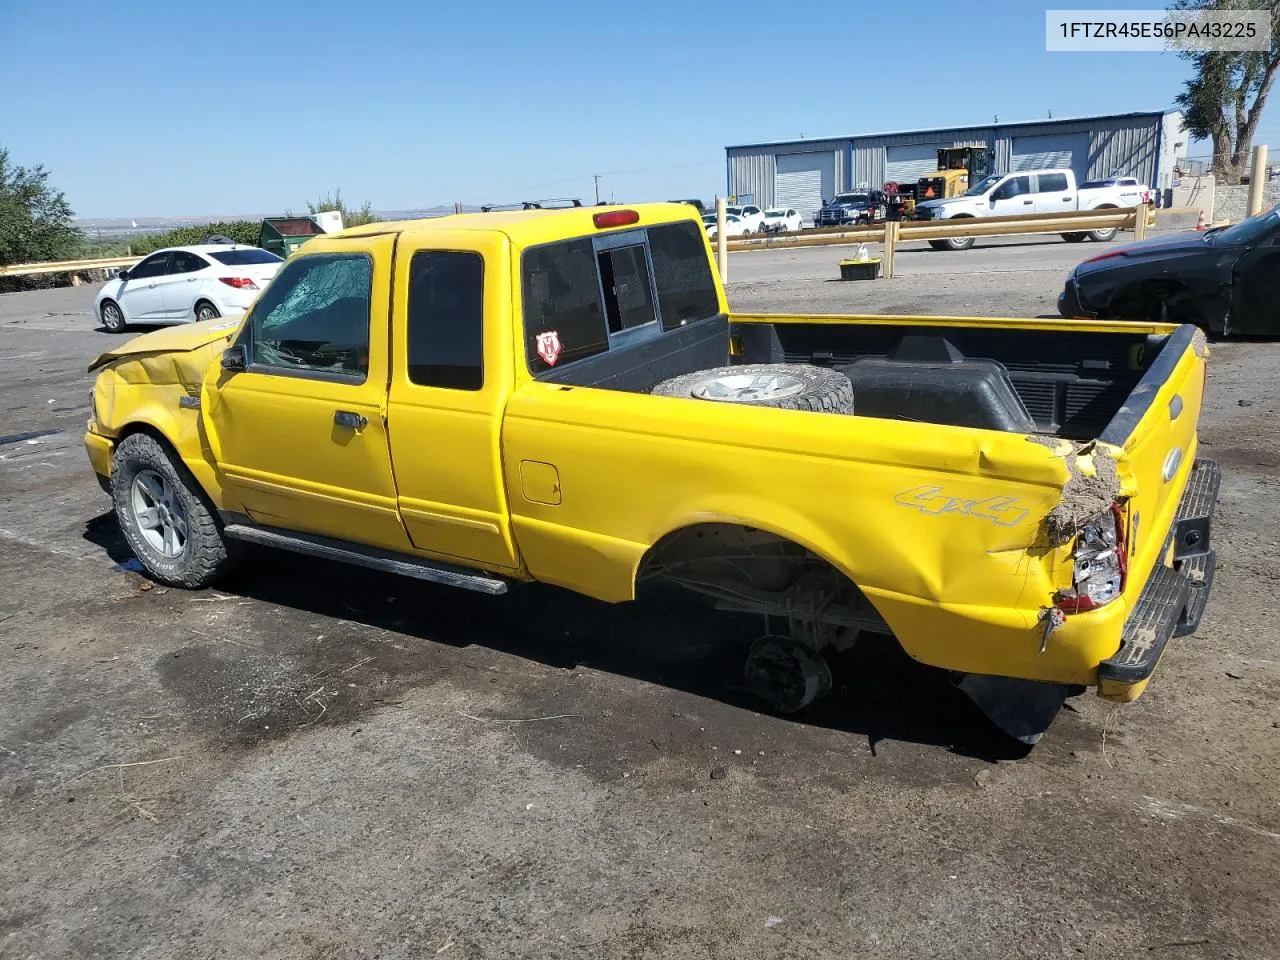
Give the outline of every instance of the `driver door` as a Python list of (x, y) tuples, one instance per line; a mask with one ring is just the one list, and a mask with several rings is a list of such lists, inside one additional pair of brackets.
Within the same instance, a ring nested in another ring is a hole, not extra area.
[(306, 252), (289, 260), (253, 307), (230, 354), (234, 360), (231, 370), (218, 358), (206, 378), (200, 405), (209, 443), (222, 474), (225, 508), (244, 513), (259, 524), (321, 535), (394, 550), (412, 549), (399, 515), (385, 422), (388, 375), (388, 321), (394, 234), (309, 241)]
[(990, 207), (992, 216), (1006, 216), (1032, 213), (1034, 203), (1030, 176), (1016, 176), (1005, 181), (991, 195)]
[(128, 277), (115, 295), (127, 322), (157, 322), (164, 318), (163, 283), (168, 272), (172, 254), (168, 250), (146, 258), (130, 271)]

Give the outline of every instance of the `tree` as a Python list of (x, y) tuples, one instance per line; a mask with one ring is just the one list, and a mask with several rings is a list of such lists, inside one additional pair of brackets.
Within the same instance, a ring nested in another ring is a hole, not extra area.
[(1223, 51), (1185, 52), (1180, 55), (1194, 65), (1194, 76), (1186, 82), (1186, 89), (1175, 100), (1184, 115), (1184, 129), (1198, 139), (1209, 139), (1213, 145), (1213, 166), (1215, 178), (1226, 183), (1239, 183), (1248, 162), (1254, 136), (1280, 61), (1280, 0), (1274, 0), (1261, 4), (1247, 0), (1178, 0), (1172, 9), (1218, 11), (1265, 9), (1270, 11), (1272, 23), (1271, 46), (1267, 51)]
[(0, 265), (69, 259), (74, 256), (83, 240), (82, 234), (72, 223), (73, 212), (63, 194), (49, 185), (47, 171), (40, 165), (29, 168), (11, 165), (7, 149), (0, 148)]
[(367, 201), (357, 210), (349, 210), (343, 201), (340, 189), (335, 191), (331, 197), (327, 195), (316, 202), (307, 204), (309, 213), (313, 215), (318, 213), (330, 211), (337, 211), (341, 213), (344, 228), (358, 226), (374, 222), (379, 219), (373, 214), (371, 203)]

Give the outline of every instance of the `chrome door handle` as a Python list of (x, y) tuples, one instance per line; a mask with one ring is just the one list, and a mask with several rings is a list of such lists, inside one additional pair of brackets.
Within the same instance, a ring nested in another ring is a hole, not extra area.
[(1023, 203), (1024, 205), (1028, 205), (1032, 204), (1033, 201), (1029, 200), (1024, 200)]
[(336, 411), (334, 415), (334, 422), (336, 426), (351, 428), (357, 430), (361, 430), (367, 426), (368, 422), (367, 418), (354, 412), (346, 411)]

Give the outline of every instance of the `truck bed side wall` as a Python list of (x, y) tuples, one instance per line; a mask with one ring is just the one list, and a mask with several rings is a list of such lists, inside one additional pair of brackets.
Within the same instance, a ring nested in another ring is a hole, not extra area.
[[(1020, 435), (914, 423), (711, 403), (556, 383), (532, 382), (517, 389), (508, 403), (502, 436), (515, 537), (533, 576), (613, 602), (632, 598), (636, 571), (649, 547), (674, 530), (703, 523), (735, 523), (767, 530), (810, 548), (850, 576), (873, 602), (908, 653), (925, 662), (957, 670), (1008, 673), (1035, 678), (1090, 683), (1099, 660), (1113, 653), (1118, 632), (1089, 631), (1041, 656), (1038, 612), (1055, 588), (1063, 558), (1043, 541), (1042, 520), (1058, 499), (1067, 475), (1062, 457)], [(554, 470), (555, 497), (530, 496), (531, 479), (543, 476)]]

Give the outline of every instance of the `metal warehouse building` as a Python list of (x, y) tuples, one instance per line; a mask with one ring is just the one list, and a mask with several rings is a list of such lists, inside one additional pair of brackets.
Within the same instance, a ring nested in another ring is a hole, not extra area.
[(1176, 158), (1185, 155), (1187, 136), (1182, 129), (1182, 114), (1172, 110), (977, 126), (735, 146), (726, 147), (728, 194), (764, 206), (795, 207), (807, 221), (834, 193), (859, 187), (878, 188), (888, 181), (913, 184), (920, 176), (936, 168), (936, 151), (943, 147), (979, 146), (994, 150), (993, 171), (1003, 172), (1069, 166), (1080, 181), (1112, 175), (1128, 175), (1162, 189), (1171, 185)]

